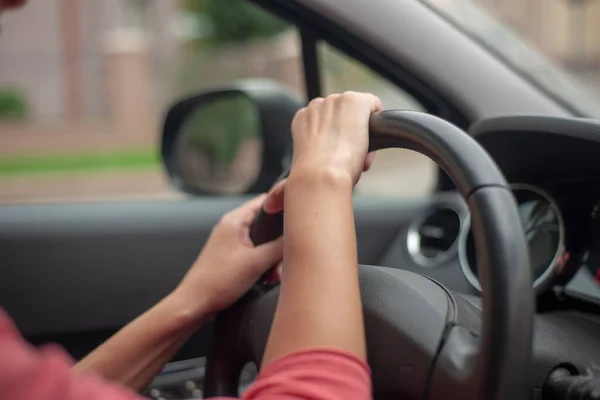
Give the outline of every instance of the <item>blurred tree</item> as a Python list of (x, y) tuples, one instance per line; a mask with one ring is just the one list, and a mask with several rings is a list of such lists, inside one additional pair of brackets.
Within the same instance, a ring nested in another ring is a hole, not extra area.
[(189, 144), (210, 158), (212, 164), (229, 165), (235, 160), (244, 141), (251, 139), (260, 140), (260, 128), (259, 113), (254, 103), (244, 95), (234, 95), (214, 101), (200, 108), (189, 116), (188, 120), (183, 123), (183, 136), (187, 139)]
[(227, 43), (238, 43), (272, 36), (288, 28), (288, 23), (274, 16), (247, 0), (185, 0), (184, 9), (197, 15), (200, 20), (210, 23), (210, 30), (206, 38), (210, 44), (215, 45)]
[(13, 120), (21, 120), (26, 118), (28, 113), (28, 107), (26, 99), (24, 95), (21, 91), (10, 88), (0, 89), (0, 120), (4, 120), (8, 119)]

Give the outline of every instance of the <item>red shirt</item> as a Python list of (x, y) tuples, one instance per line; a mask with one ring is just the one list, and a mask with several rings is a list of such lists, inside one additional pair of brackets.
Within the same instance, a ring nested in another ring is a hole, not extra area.
[[(95, 376), (75, 374), (70, 371), (73, 362), (64, 351), (56, 346), (47, 346), (39, 350), (29, 345), (21, 336), (6, 314), (0, 310), (0, 399), (21, 400), (142, 400), (138, 394), (118, 385), (107, 382)], [(242, 400), (371, 400), (370, 368), (362, 361), (351, 354), (337, 350), (316, 349), (294, 353), (279, 359), (262, 370), (254, 384), (242, 396)]]

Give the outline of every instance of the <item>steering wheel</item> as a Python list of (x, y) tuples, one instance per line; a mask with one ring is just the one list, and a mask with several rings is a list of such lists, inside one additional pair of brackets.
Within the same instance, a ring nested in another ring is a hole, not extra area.
[[(480, 145), (460, 129), (434, 116), (410, 111), (383, 111), (372, 116), (370, 122), (370, 150), (389, 148), (407, 148), (428, 156), (445, 170), (470, 208), (483, 293), (482, 303), (453, 292), (437, 282), (418, 274), (396, 269), (359, 265), (359, 276), (365, 324), (368, 358), (373, 378), (374, 399), (443, 399), (480, 400), (529, 398), (528, 377), (531, 352), (534, 301), (527, 248), (514, 197), (498, 167)], [(278, 300), (279, 290), (277, 286), (268, 290), (255, 290), (254, 294), (218, 316), (208, 362), (205, 386), (205, 396), (237, 396), (239, 377), (243, 366), (250, 361), (260, 365)], [(253, 239), (260, 243), (276, 237), (282, 230), (282, 217), (259, 213), (252, 229)]]

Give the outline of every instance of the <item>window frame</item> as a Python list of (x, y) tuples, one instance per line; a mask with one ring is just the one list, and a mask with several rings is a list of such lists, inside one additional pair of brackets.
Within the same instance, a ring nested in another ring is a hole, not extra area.
[[(356, 35), (308, 9), (294, 0), (248, 0), (295, 25), (302, 32), (309, 32), (315, 40), (313, 44), (322, 40), (347, 56), (364, 65), (411, 96), (424, 107), (427, 112), (444, 119), (466, 130), (470, 123), (469, 119), (443, 96), (420, 78), (379, 52)], [(307, 88), (311, 82), (306, 82)]]
[[(418, 103), (422, 105), (426, 112), (439, 117), (467, 131), (471, 123), (468, 117), (425, 81), (371, 46), (359, 37), (353, 33), (301, 5), (296, 0), (247, 0), (291, 23), (301, 32), (310, 32), (310, 36), (314, 39), (311, 44), (315, 47), (312, 51), (317, 52), (317, 42), (322, 40), (353, 60), (361, 63), (374, 72), (414, 98)], [(440, 192), (454, 189), (446, 173), (438, 167), (437, 181), (435, 191)], [(314, 89), (316, 83), (310, 77), (316, 75), (305, 69), (305, 90), (308, 95), (311, 85)], [(318, 87), (321, 87), (321, 75), (319, 70), (319, 78)], [(303, 63), (306, 69), (307, 64), (303, 55)], [(318, 65), (318, 58), (314, 65)]]

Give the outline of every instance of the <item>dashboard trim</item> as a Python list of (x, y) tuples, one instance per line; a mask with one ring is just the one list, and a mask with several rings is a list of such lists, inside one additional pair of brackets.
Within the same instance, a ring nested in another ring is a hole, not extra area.
[[(463, 229), (466, 219), (465, 213), (461, 211), (458, 207), (448, 202), (443, 201), (435, 203), (429, 208), (422, 212), (410, 225), (407, 232), (406, 241), (406, 245), (408, 253), (413, 261), (418, 265), (425, 268), (434, 268), (442, 265), (456, 256), (459, 243), (460, 234)], [(459, 231), (451, 246), (444, 252), (434, 257), (427, 257), (423, 255), (420, 249), (420, 235), (419, 230), (423, 223), (433, 214), (442, 210), (449, 210), (455, 213), (459, 219)]]

